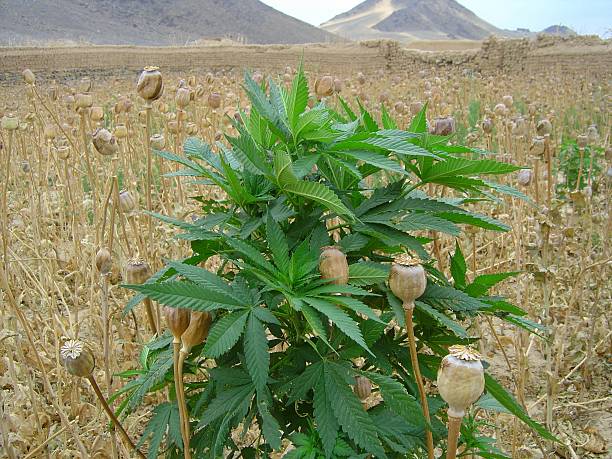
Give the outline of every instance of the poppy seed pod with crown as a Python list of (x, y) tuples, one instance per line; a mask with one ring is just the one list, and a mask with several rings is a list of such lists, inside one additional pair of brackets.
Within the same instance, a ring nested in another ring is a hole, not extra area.
[[(427, 283), (426, 275), (423, 266), (417, 263), (410, 263), (406, 260), (407, 256), (406, 254), (398, 256), (392, 265), (389, 276), (389, 285), (394, 295), (402, 300), (405, 317), (405, 326), (407, 333), (410, 358), (425, 420), (430, 423), (430, 416), (425, 387), (422, 378), (418, 361), (418, 351), (416, 347), (416, 339), (414, 333), (414, 329), (413, 316), (415, 305), (414, 301), (424, 293)], [(427, 455), (428, 459), (434, 459), (434, 451), (433, 436), (431, 431), (427, 430), (425, 434), (426, 436)]]
[(68, 372), (74, 376), (83, 377), (88, 377), (92, 374), (95, 367), (95, 360), (93, 355), (89, 349), (87, 349), (81, 341), (73, 340), (67, 340), (62, 346), (60, 350), (60, 356), (63, 364)]
[(438, 371), (437, 382), (439, 393), (449, 406), (448, 411), (448, 420), (447, 459), (455, 459), (462, 420), (466, 410), (479, 399), (485, 388), (484, 369), (478, 353), (469, 347), (465, 346), (450, 346), (449, 353), (442, 361)]
[(345, 285), (348, 283), (349, 275), (349, 269), (346, 256), (338, 247), (332, 246), (325, 247), (322, 247), (319, 262), (319, 270), (323, 279), (328, 280), (335, 285)]
[(104, 156), (110, 156), (114, 155), (119, 152), (119, 148), (116, 139), (107, 129), (103, 128), (99, 128), (95, 130), (92, 136), (93, 143), (95, 148), (97, 152)]
[(463, 417), (467, 408), (469, 408), (482, 395), (484, 388), (484, 369), (478, 353), (469, 347), (463, 346), (451, 346), (450, 352), (442, 361), (437, 375), (438, 388), (441, 396), (449, 406), (449, 416), (456, 417)]
[(162, 150), (165, 148), (165, 144), (166, 144), (164, 136), (161, 134), (154, 134), (150, 139), (151, 144), (152, 148), (158, 150)]
[(493, 130), (493, 121), (489, 118), (485, 118), (482, 122), (481, 126), (484, 133), (489, 134), (491, 134)]
[(548, 119), (544, 118), (537, 123), (536, 128), (538, 135), (542, 136), (549, 135), (552, 131), (552, 125), (550, 121)]
[(214, 92), (209, 95), (207, 100), (208, 106), (214, 110), (220, 108), (222, 102), (222, 98), (220, 94)]
[(332, 96), (334, 92), (333, 79), (331, 76), (325, 76), (315, 81), (315, 92), (317, 97), (321, 98), (328, 97)]
[(190, 94), (191, 92), (189, 88), (188, 88), (182, 79), (176, 92), (175, 99), (176, 106), (180, 109), (185, 109), (189, 105), (191, 98)]
[(405, 308), (414, 306), (414, 301), (418, 298), (423, 295), (427, 285), (427, 280), (423, 266), (419, 264), (407, 265), (396, 262), (392, 265), (389, 277), (389, 285), (394, 295), (402, 300)]
[(122, 139), (127, 138), (128, 134), (128, 132), (127, 128), (125, 124), (117, 124), (114, 131), (114, 134), (117, 139)]
[(133, 259), (128, 261), (126, 269), (126, 279), (129, 284), (138, 285), (145, 283), (149, 278), (151, 274), (148, 264), (143, 260), (137, 259)]
[(149, 103), (159, 99), (163, 93), (163, 79), (158, 67), (150, 66), (144, 68), (139, 77), (137, 84), (137, 91), (140, 97)]
[(126, 214), (129, 214), (135, 211), (137, 207), (137, 202), (131, 193), (127, 190), (121, 190), (119, 193), (119, 206), (122, 212)]
[(435, 135), (444, 136), (448, 136), (455, 132), (455, 118), (448, 116), (446, 117), (437, 118), (434, 120), (432, 133)]

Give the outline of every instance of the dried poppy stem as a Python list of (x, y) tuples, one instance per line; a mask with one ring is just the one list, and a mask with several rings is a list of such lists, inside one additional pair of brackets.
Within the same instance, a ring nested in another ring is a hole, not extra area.
[[(427, 285), (427, 281), (424, 269), (420, 264), (405, 264), (401, 262), (395, 262), (392, 266), (389, 277), (389, 285), (394, 295), (403, 300), (403, 308), (405, 312), (405, 325), (408, 336), (410, 357), (416, 383), (418, 389), (424, 417), (428, 425), (430, 424), (430, 414), (423, 379), (420, 370), (414, 332), (413, 313), (415, 306), (414, 300), (424, 294)], [(434, 459), (434, 452), (433, 435), (429, 428), (425, 431), (428, 459)]]
[(180, 364), (181, 338), (189, 326), (190, 322), (191, 314), (190, 310), (179, 308), (164, 307), (164, 313), (167, 324), (173, 336), (173, 368), (175, 380), (175, 390), (179, 412), (180, 422), (180, 427), (183, 443), (185, 450), (188, 443), (188, 436), (185, 430), (185, 424), (186, 414), (185, 410), (186, 404), (184, 394), (184, 389), (182, 385), (182, 373), (180, 369)]
[[(427, 422), (430, 423), (430, 414), (424, 385), (418, 361), (418, 357), (414, 332), (413, 318), (414, 304), (415, 303), (409, 304), (404, 303), (403, 307), (405, 312), (406, 328), (408, 335), (411, 363), (413, 368), (414, 374), (418, 389), (424, 417)], [(434, 455), (433, 436), (431, 430), (427, 429), (426, 432), (426, 441), (429, 459), (434, 459)]]
[(189, 324), (181, 336), (182, 346), (180, 350), (178, 362), (178, 374), (175, 382), (179, 384), (179, 390), (181, 394), (181, 399), (183, 415), (184, 441), (184, 447), (185, 459), (191, 459), (190, 446), (189, 448), (190, 436), (189, 414), (186, 402), (183, 378), (183, 370), (184, 362), (193, 347), (203, 342), (206, 338), (212, 321), (212, 317), (209, 313), (192, 311), (190, 317)]
[(68, 430), (83, 457), (89, 456), (76, 430), (69, 420), (64, 410), (57, 400), (59, 400), (49, 381), (48, 375), (39, 353), (38, 348), (34, 341), (32, 328), (20, 309), (10, 287), (5, 269), (0, 264), (0, 286), (5, 292), (9, 304), (24, 330), (29, 344), (34, 351), (34, 357), (39, 370), (41, 371), (43, 386), (49, 397), (50, 402), (58, 414), (62, 423)]
[(113, 412), (109, 406), (100, 389), (97, 383), (92, 375), (87, 377), (87, 378), (91, 385), (103, 408), (107, 414), (114, 426), (116, 426), (119, 431), (124, 439), (139, 457), (143, 459), (146, 459), (146, 457), (137, 447), (132, 441), (122, 425)]
[[(152, 241), (152, 217), (150, 212), (152, 212), (152, 193), (151, 189), (152, 183), (152, 155), (150, 138), (151, 136), (151, 115), (152, 107), (150, 103), (147, 103), (145, 107), (146, 115), (146, 128), (145, 139), (147, 163), (146, 194), (146, 198), (147, 210), (149, 213), (147, 216), (147, 232), (149, 245)], [(151, 254), (149, 252), (149, 260)]]

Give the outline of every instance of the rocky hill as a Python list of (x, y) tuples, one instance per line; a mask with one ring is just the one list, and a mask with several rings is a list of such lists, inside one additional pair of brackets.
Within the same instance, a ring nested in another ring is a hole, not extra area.
[(51, 43), (55, 42), (105, 44), (160, 45), (182, 45), (195, 41), (224, 38), (246, 43), (267, 44), (294, 44), (337, 41), (338, 37), (282, 13), (256, 0), (17, 0), (0, 0), (0, 44)]
[(481, 40), (493, 34), (498, 35), (504, 35), (503, 31), (483, 20), (454, 0), (367, 0), (351, 10), (336, 17), (321, 25), (324, 29), (344, 37), (352, 39), (372, 39), (385, 38), (403, 41), (412, 40), (458, 39)]

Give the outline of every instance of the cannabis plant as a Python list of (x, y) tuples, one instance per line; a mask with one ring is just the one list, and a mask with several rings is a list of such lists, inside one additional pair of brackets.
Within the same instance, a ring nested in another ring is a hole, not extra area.
[[(127, 286), (138, 292), (126, 308), (130, 309), (146, 297), (169, 307), (211, 313), (214, 317), (206, 342), (193, 348), (185, 362), (185, 398), (190, 418), (191, 446), (194, 457), (268, 457), (271, 452), (287, 451), (286, 458), (399, 457), (424, 457), (426, 432), (432, 432), (435, 443), (444, 449), (446, 436), (444, 404), (431, 389), (428, 400), (431, 422), (424, 419), (407, 345), (402, 304), (386, 284), (392, 260), (401, 255), (420, 259), (428, 275), (427, 289), (415, 303), (414, 324), (421, 374), (431, 382), (449, 345), (475, 342), (466, 327), (483, 315), (494, 315), (533, 332), (533, 324), (524, 318), (525, 312), (488, 291), (513, 273), (486, 274), (468, 281), (464, 257), (458, 249), (452, 259), (452, 281), (446, 278), (430, 255), (432, 238), (438, 233), (459, 237), (465, 224), (493, 231), (508, 231), (508, 226), (485, 215), (466, 210), (466, 203), (490, 200), (497, 191), (520, 196), (515, 190), (485, 178), (517, 171), (519, 167), (490, 159), (486, 152), (451, 144), (450, 138), (428, 134), (425, 106), (406, 130), (400, 129), (382, 106), (381, 124), (357, 101), (355, 110), (340, 97), (341, 114), (322, 101), (308, 109), (309, 87), (304, 72), (299, 69), (289, 90), (271, 80), (257, 84), (247, 73), (244, 88), (252, 104), (249, 113), (241, 113), (234, 125), (237, 135), (211, 146), (196, 138), (186, 139), (183, 156), (159, 151), (161, 157), (184, 166), (176, 173), (223, 192), (223, 200), (207, 194), (194, 197), (202, 206), (201, 218), (186, 223), (161, 215), (157, 217), (184, 230), (179, 237), (190, 242), (193, 253), (189, 258), (170, 262), (143, 285)], [(155, 407), (142, 438), (152, 459), (163, 451), (168, 457), (182, 457), (181, 429), (173, 381), (172, 337), (167, 334), (143, 347), (140, 369), (121, 374), (131, 380), (114, 397), (123, 397), (121, 412), (133, 411), (148, 393), (168, 388), (171, 400)], [(486, 375), (485, 409), (509, 410), (544, 436), (552, 438), (540, 425), (534, 422), (492, 376)], [(321, 250), (333, 245), (344, 253), (349, 266), (347, 283), (320, 276), (319, 265)], [(504, 457), (477, 432), (464, 432), (464, 442), (481, 457)], [(368, 400), (362, 403), (363, 386), (365, 377), (374, 388)], [(445, 198), (434, 198), (428, 191), (445, 188)]]

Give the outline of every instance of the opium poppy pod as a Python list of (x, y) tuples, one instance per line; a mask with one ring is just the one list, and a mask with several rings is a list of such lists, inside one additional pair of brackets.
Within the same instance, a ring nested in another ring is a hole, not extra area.
[(137, 91), (141, 98), (148, 102), (154, 101), (160, 98), (163, 93), (163, 79), (158, 67), (145, 67), (141, 73), (137, 85)]
[(427, 285), (427, 281), (424, 268), (420, 264), (408, 265), (397, 263), (393, 263), (389, 277), (389, 285), (394, 295), (401, 299), (406, 307), (413, 306), (416, 299), (423, 295)]
[(483, 392), (485, 383), (484, 376), (484, 369), (479, 354), (469, 347), (463, 346), (453, 346), (449, 349), (450, 353), (443, 359), (439, 369), (437, 379), (438, 387), (441, 397), (449, 404), (449, 416), (456, 417), (463, 417), (467, 409), (475, 402), (479, 399)]
[(346, 256), (338, 247), (332, 246), (322, 247), (319, 262), (319, 270), (323, 279), (329, 280), (332, 284), (339, 285), (345, 285), (348, 283), (349, 275), (349, 269)]
[(83, 342), (75, 340), (67, 340), (60, 349), (60, 355), (62, 362), (69, 373), (75, 376), (82, 377), (88, 377), (92, 374), (95, 367), (95, 360), (93, 355), (90, 350), (85, 347)]

